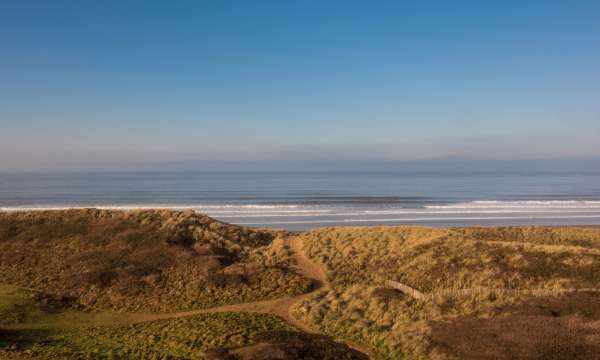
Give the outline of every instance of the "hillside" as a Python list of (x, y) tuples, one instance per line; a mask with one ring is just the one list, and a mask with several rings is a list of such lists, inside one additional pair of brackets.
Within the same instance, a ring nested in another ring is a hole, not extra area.
[[(296, 307), (296, 315), (328, 334), (345, 337), (373, 349), (384, 359), (406, 356), (413, 358), (427, 357), (446, 359), (457, 357), (461, 359), (562, 359), (566, 358), (587, 359), (590, 355), (599, 353), (600, 293), (590, 291), (568, 292), (572, 289), (600, 288), (600, 230), (569, 228), (500, 228), (438, 229), (409, 227), (335, 228), (314, 230), (303, 234), (306, 253), (325, 268), (331, 288), (316, 294)], [(426, 300), (417, 300), (385, 286), (385, 280), (398, 281), (433, 297)]]
[(89, 209), (22, 213), (0, 213), (0, 359), (65, 359), (77, 358), (109, 359), (150, 358), (173, 359), (236, 359), (240, 360), (277, 359), (363, 359), (361, 355), (329, 337), (304, 333), (289, 323), (288, 309), (298, 297), (314, 288), (313, 280), (304, 277), (288, 244), (287, 232), (244, 228), (219, 222), (206, 216), (188, 212), (151, 210), (127, 212)]
[(305, 292), (310, 288), (310, 282), (289, 270), (290, 258), (277, 239), (287, 234), (283, 232), (249, 229), (222, 223), (203, 215), (187, 212), (145, 210), (128, 212), (91, 209), (21, 213), (0, 213), (0, 283), (33, 289), (40, 293), (36, 296), (50, 298), (76, 309), (108, 309), (120, 311), (159, 311), (168, 312), (272, 298)]
[[(528, 227), (437, 229), (416, 227), (324, 228), (299, 234), (234, 226), (191, 212), (153, 210), (133, 211), (87, 210), (0, 213), (0, 359), (30, 358), (37, 359), (90, 358), (241, 359), (364, 359), (367, 353), (373, 359), (474, 359), (589, 360), (600, 352), (600, 229)], [(391, 285), (399, 283), (416, 291), (398, 291)]]

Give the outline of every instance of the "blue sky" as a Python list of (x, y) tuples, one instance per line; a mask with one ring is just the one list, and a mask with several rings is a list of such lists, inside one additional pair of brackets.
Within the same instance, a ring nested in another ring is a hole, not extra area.
[(0, 7), (0, 170), (95, 169), (226, 163), (334, 162), (361, 163), (437, 159), (494, 159), (498, 160), (600, 158), (600, 1), (172, 1), (0, 1)]

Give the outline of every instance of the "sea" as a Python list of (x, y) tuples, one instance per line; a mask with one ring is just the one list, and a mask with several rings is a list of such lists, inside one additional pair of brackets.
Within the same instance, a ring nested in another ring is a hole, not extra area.
[(0, 173), (0, 212), (76, 208), (129, 209), (161, 208), (174, 209), (190, 209), (229, 223), (247, 226), (301, 230), (333, 226), (413, 225), (441, 227), (527, 225), (600, 225), (600, 173), (582, 173), (556, 174), (545, 172), (516, 173), (512, 172), (495, 172), (489, 173), (381, 172), (233, 172), (91, 172), (45, 173)]

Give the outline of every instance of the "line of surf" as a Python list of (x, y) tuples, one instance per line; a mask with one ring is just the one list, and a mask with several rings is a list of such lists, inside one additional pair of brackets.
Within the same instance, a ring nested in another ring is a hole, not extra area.
[(317, 220), (309, 221), (305, 220), (293, 221), (276, 221), (254, 222), (236, 222), (237, 225), (247, 225), (251, 226), (262, 225), (274, 225), (297, 224), (324, 224), (329, 223), (333, 224), (340, 223), (344, 223), (377, 222), (381, 223), (398, 222), (418, 222), (427, 221), (434, 222), (438, 221), (442, 222), (447, 221), (460, 221), (491, 220), (550, 220), (573, 219), (600, 219), (600, 215), (582, 215), (580, 216), (542, 216), (538, 217), (530, 216), (522, 216), (524, 217), (514, 216), (484, 217), (433, 217), (411, 218), (388, 218), (366, 219), (350, 219), (328, 220)]

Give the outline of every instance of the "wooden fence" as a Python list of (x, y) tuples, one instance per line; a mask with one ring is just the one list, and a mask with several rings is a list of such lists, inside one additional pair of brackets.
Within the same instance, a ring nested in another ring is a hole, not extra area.
[(390, 287), (398, 290), (418, 300), (424, 300), (426, 299), (426, 295), (419, 291), (409, 286), (396, 281), (388, 280), (387, 279), (385, 283), (387, 287)]
[(410, 296), (415, 299), (425, 301), (431, 301), (438, 297), (455, 296), (467, 296), (481, 294), (512, 295), (548, 296), (552, 296), (572, 292), (600, 292), (600, 288), (577, 288), (555, 289), (517, 289), (495, 288), (481, 287), (457, 289), (444, 289), (425, 294), (405, 284), (391, 280), (385, 280), (385, 286), (387, 287), (396, 289)]

